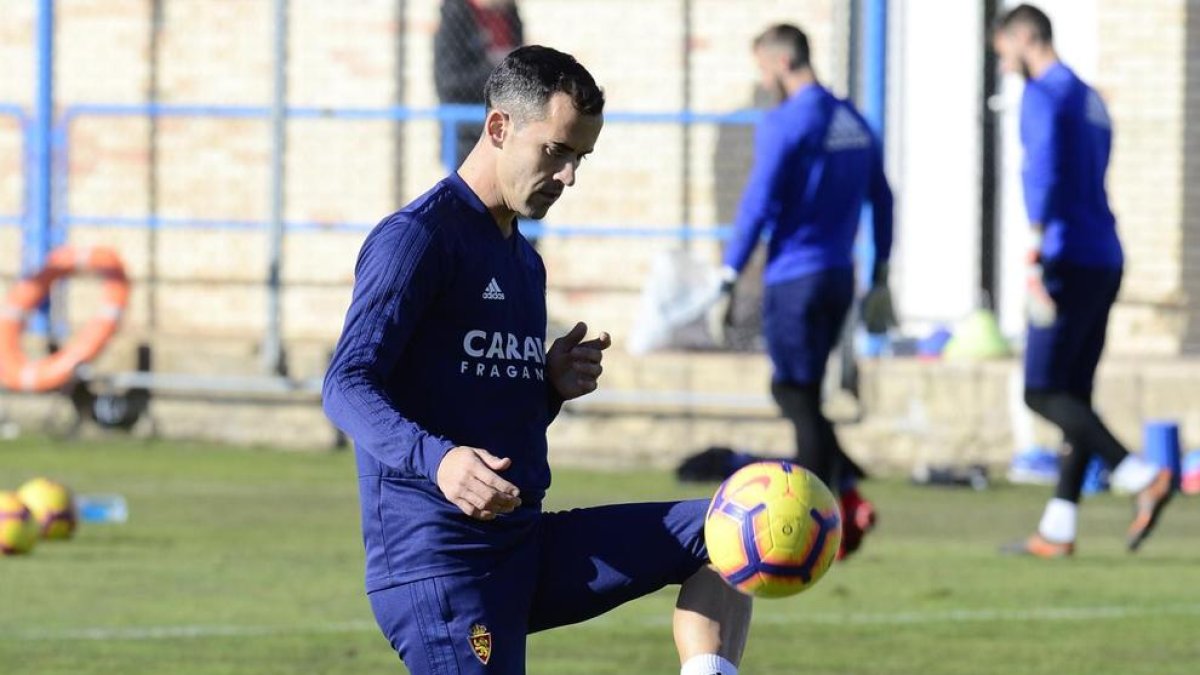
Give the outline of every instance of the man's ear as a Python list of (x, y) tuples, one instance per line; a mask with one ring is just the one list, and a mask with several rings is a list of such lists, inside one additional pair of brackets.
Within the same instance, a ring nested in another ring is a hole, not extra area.
[(493, 147), (501, 147), (511, 132), (512, 123), (511, 118), (508, 114), (496, 109), (488, 110), (485, 120), (485, 133)]

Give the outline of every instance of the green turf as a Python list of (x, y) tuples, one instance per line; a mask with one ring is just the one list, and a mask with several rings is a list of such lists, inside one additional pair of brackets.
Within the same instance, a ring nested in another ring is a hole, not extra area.
[[(373, 624), (361, 587), (361, 560), (353, 461), (348, 455), (312, 455), (131, 442), (56, 445), (34, 440), (0, 442), (0, 487), (14, 488), (31, 475), (50, 475), (83, 492), (121, 492), (130, 501), (131, 521), (123, 526), (85, 526), (72, 543), (44, 543), (29, 557), (0, 559), (0, 673), (337, 673), (404, 672)], [(882, 512), (881, 527), (858, 558), (834, 569), (816, 589), (794, 599), (758, 603), (744, 673), (796, 673), (1200, 673), (1200, 498), (1180, 498), (1166, 514), (1161, 530), (1137, 558), (1122, 552), (1129, 502), (1108, 495), (1085, 503), (1078, 558), (1055, 563), (995, 556), (995, 544), (1029, 530), (1047, 493), (1041, 489), (1000, 487), (984, 493), (917, 488), (882, 481), (869, 487)], [(664, 591), (589, 623), (536, 636), (529, 643), (531, 674), (677, 673), (668, 624), (673, 593)], [(705, 494), (707, 489), (679, 488), (662, 473), (602, 474), (560, 470), (552, 494), (552, 507)]]

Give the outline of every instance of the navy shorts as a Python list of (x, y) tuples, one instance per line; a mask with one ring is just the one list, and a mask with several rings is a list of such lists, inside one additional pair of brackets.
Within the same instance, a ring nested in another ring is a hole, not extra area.
[(1047, 291), (1056, 304), (1057, 311), (1055, 323), (1043, 328), (1029, 326), (1025, 356), (1025, 387), (1032, 390), (1063, 391), (1090, 399), (1092, 392), (1095, 372), (1104, 347), (1109, 313), (1120, 288), (1122, 273), (1121, 268), (1104, 268), (1086, 267), (1057, 262), (1044, 266), (1043, 278)]
[(830, 354), (839, 341), (854, 294), (854, 268), (846, 267), (824, 270), (766, 287), (765, 292), (763, 325), (769, 355), (774, 365), (774, 382), (798, 384), (818, 383), (823, 380)]
[(614, 505), (543, 514), (533, 533), (518, 546), (496, 554), (493, 565), (487, 572), (429, 578), (370, 593), (369, 598), (379, 626), (413, 675), (502, 673), (506, 675), (525, 673), (525, 641), (528, 633), (584, 621), (665, 586), (684, 582), (708, 561), (703, 539), (703, 525), (708, 499), (677, 502)]

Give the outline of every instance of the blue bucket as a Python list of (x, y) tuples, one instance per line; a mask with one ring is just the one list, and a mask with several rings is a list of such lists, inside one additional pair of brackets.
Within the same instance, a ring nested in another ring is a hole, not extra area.
[(1182, 471), (1182, 457), (1179, 428), (1178, 423), (1170, 420), (1147, 421), (1144, 426), (1144, 443), (1143, 447), (1144, 457), (1149, 461), (1172, 472), (1174, 483), (1178, 486)]

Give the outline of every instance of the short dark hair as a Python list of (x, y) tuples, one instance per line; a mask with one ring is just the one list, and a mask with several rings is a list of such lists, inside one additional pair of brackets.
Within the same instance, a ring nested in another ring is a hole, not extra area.
[(1041, 9), (1029, 4), (1022, 4), (1005, 13), (998, 21), (998, 29), (1008, 30), (1015, 25), (1025, 26), (1029, 28), (1035, 40), (1047, 44), (1051, 44), (1053, 40), (1053, 33), (1050, 19)]
[(522, 47), (510, 53), (491, 73), (485, 85), (484, 97), (488, 110), (503, 108), (508, 112), (526, 119), (537, 119), (543, 112), (553, 94), (564, 93), (568, 95), (577, 111), (585, 115), (602, 115), (605, 102), (603, 90), (597, 85), (592, 75), (571, 55), (546, 47), (533, 45)]
[(789, 57), (789, 67), (793, 72), (810, 66), (811, 60), (809, 42), (805, 33), (798, 27), (792, 24), (778, 24), (770, 27), (756, 38), (753, 45), (756, 50), (766, 48), (781, 50), (786, 52)]

